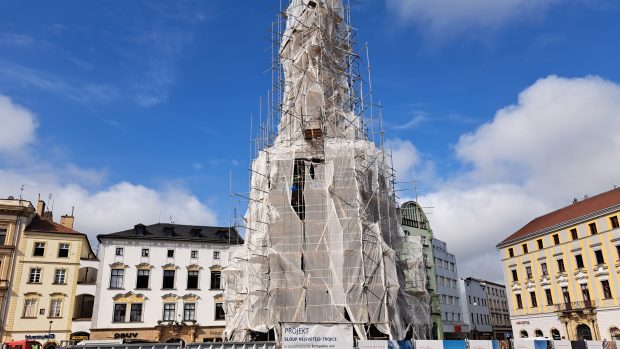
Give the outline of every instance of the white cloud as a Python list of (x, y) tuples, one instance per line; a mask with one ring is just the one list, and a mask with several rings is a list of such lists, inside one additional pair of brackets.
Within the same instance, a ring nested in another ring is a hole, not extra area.
[(386, 0), (387, 7), (400, 21), (416, 25), (420, 30), (433, 37), (448, 37), (473, 32), (485, 34), (490, 30), (492, 31), (516, 21), (529, 20), (543, 15), (550, 6), (566, 0), (425, 0)]
[(406, 141), (399, 139), (393, 139), (391, 142), (393, 166), (398, 178), (404, 181), (409, 181), (413, 180), (414, 173), (416, 169), (416, 166), (420, 164), (420, 156), (417, 150), (411, 141)]
[(457, 255), (463, 276), (475, 275), (501, 281), (499, 257), (495, 249), (495, 245), (537, 216), (570, 204), (574, 197), (580, 197), (587, 193), (591, 195), (611, 189), (614, 183), (620, 183), (620, 164), (617, 160), (620, 153), (620, 139), (615, 131), (620, 129), (620, 85), (597, 77), (576, 78), (572, 79), (549, 76), (534, 83), (519, 95), (518, 103), (499, 110), (492, 121), (461, 137), (455, 148), (457, 157), (471, 169), (446, 180), (419, 200), (423, 206), (429, 206), (431, 225), (437, 237), (447, 242), (450, 250)]
[[(75, 206), (75, 229), (87, 234), (94, 243), (96, 234), (104, 234), (130, 228), (140, 222), (145, 224), (174, 221), (179, 224), (214, 225), (218, 223), (214, 211), (181, 186), (171, 185), (160, 188), (151, 188), (143, 185), (131, 183), (125, 181), (104, 186), (106, 171), (80, 168), (74, 164), (52, 164), (41, 160), (21, 163), (18, 168), (8, 168), (6, 164), (0, 163), (0, 197), (19, 196), (21, 186), (24, 185), (23, 199), (35, 201), (39, 192), (47, 202), (48, 194), (53, 194), (52, 202), (48, 202), (49, 207), (53, 206), (56, 222), (62, 214), (70, 213)], [(0, 97), (0, 111), (6, 110), (5, 105), (9, 105), (11, 111), (17, 110), (19, 115), (33, 115), (26, 109), (11, 103), (7, 97)], [(0, 112), (0, 124), (4, 126), (9, 124), (2, 119), (4, 113)], [(29, 136), (31, 141), (36, 135), (33, 127)]]
[(33, 113), (26, 109), (13, 103), (9, 97), (0, 95), (0, 152), (8, 152), (17, 150), (29, 144), (34, 140), (37, 123), (36, 119)]

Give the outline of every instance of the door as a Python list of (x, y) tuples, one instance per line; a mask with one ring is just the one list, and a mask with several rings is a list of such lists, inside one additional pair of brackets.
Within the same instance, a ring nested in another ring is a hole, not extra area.
[(578, 340), (592, 340), (592, 335), (591, 330), (589, 326), (585, 324), (581, 324), (576, 327), (577, 332), (577, 336)]

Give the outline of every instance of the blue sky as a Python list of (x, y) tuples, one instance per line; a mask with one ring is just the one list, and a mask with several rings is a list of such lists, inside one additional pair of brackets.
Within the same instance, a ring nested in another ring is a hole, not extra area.
[[(229, 215), (228, 176), (232, 170), (234, 192), (247, 191), (249, 115), (258, 113), (258, 99), (270, 88), (268, 28), (278, 9), (278, 1), (212, 1), (205, 2), (75, 1), (61, 2), (28, 1), (0, 2), (0, 129), (0, 196), (19, 195), (20, 184), (25, 184), (24, 197), (33, 200), (53, 194), (56, 217), (76, 206), (76, 226), (92, 236), (126, 228), (138, 222), (172, 221), (190, 224), (227, 224)], [(575, 197), (610, 189), (614, 182), (620, 183), (620, 167), (603, 162), (583, 163), (579, 170), (552, 162), (573, 152), (570, 147), (583, 143), (586, 149), (617, 155), (612, 129), (619, 119), (616, 96), (620, 81), (620, 3), (613, 0), (501, 0), (360, 0), (353, 8), (353, 25), (359, 29), (359, 42), (369, 42), (375, 98), (382, 100), (387, 139), (391, 139), (400, 180), (418, 179), (420, 202), (428, 207), (437, 236), (453, 245), (464, 272), (473, 273), (479, 263), (497, 260), (495, 244), (537, 215), (567, 204)], [(473, 237), (485, 240), (484, 246), (462, 247), (461, 240)], [(479, 276), (500, 279), (498, 268)], [(564, 129), (573, 119), (580, 127)], [(470, 219), (472, 227), (463, 229), (462, 222)], [(415, 195), (410, 192), (399, 192), (403, 198)], [(498, 212), (484, 212), (490, 206)]]

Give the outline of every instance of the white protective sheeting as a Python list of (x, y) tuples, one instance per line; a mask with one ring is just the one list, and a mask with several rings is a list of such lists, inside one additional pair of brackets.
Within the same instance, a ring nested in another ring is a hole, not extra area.
[(351, 51), (345, 30), (341, 0), (293, 0), (287, 11), (287, 25), (280, 48), (280, 59), (286, 79), (278, 135), (274, 144), (261, 151), (252, 164), (250, 202), (245, 216), (246, 232), (245, 246), (231, 250), (229, 265), (223, 272), (226, 319), (225, 337), (230, 340), (249, 340), (251, 332), (266, 332), (282, 323), (352, 323), (359, 338), (365, 339), (371, 325), (394, 340), (404, 338), (409, 330), (417, 338), (424, 338), (430, 320), (421, 241), (405, 236), (400, 228), (391, 178), (391, 170), (386, 153), (364, 137), (353, 109), (346, 75), (346, 64)]

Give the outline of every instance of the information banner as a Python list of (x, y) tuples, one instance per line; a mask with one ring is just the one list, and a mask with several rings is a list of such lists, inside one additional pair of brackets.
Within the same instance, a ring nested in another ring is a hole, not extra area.
[(282, 331), (282, 349), (305, 349), (346, 348), (353, 348), (353, 329), (351, 324), (317, 324), (313, 325), (305, 324), (283, 324)]

